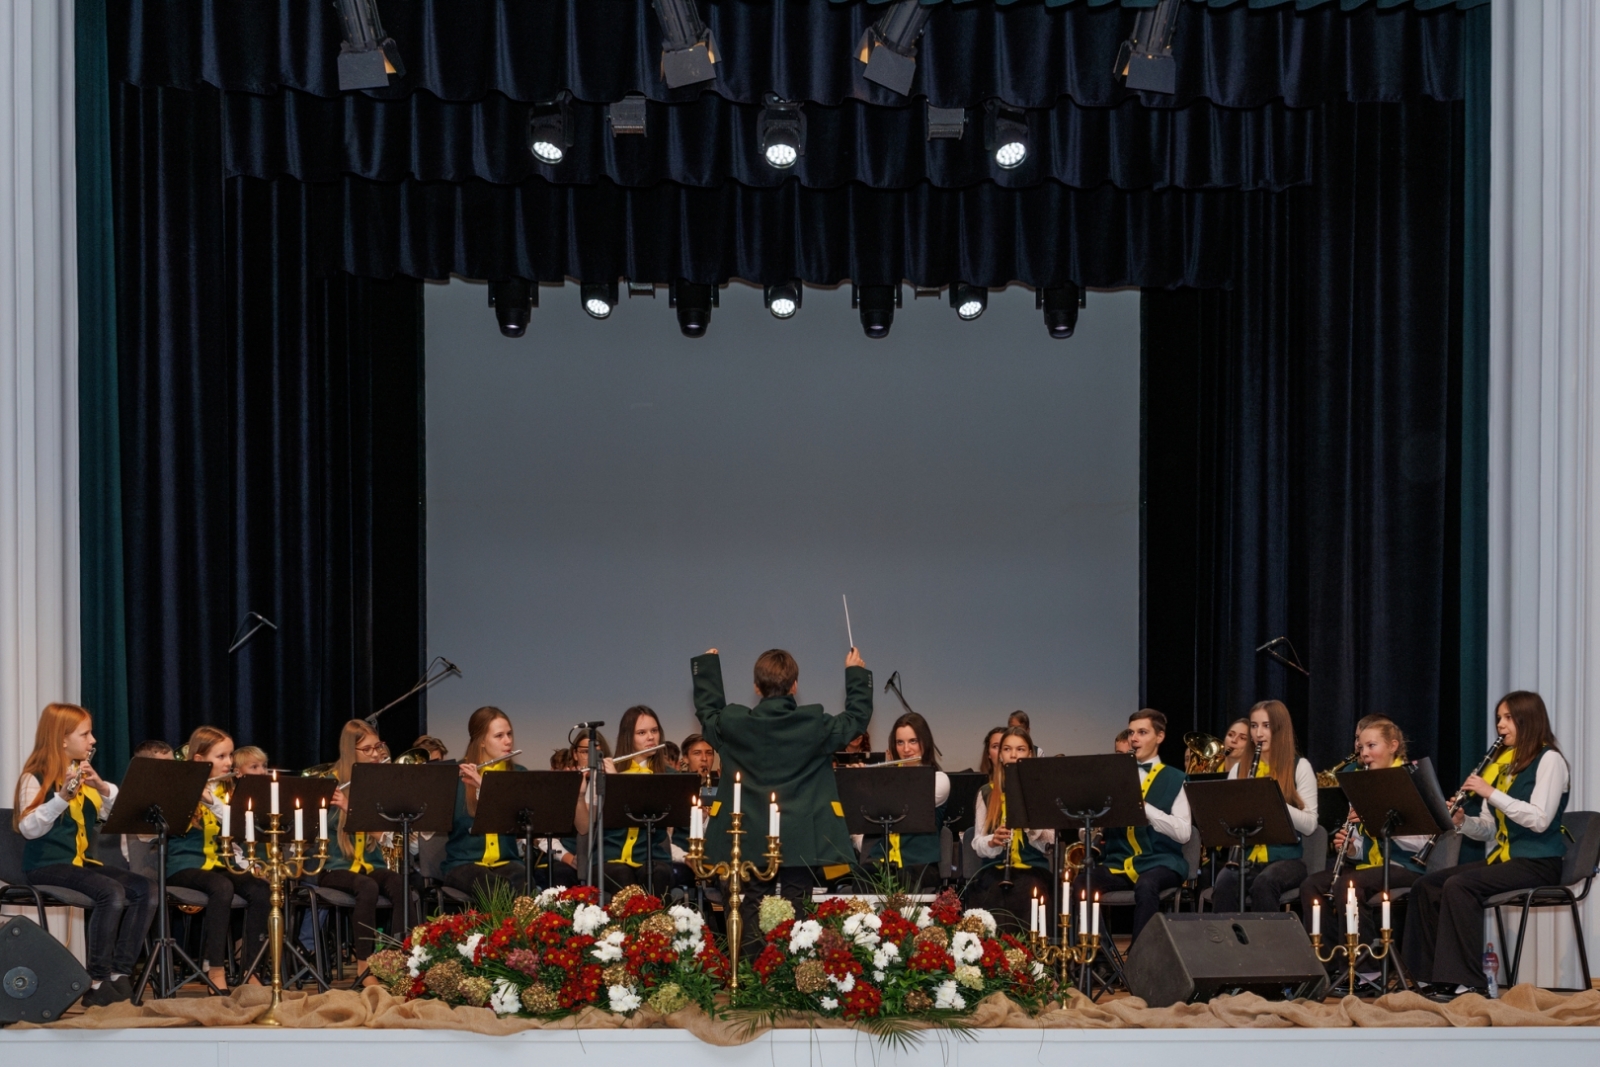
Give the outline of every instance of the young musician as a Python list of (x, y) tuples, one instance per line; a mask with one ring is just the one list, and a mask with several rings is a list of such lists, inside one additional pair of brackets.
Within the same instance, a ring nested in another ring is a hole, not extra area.
[(998, 759), (1000, 740), (1008, 727), (1001, 726), (991, 728), (985, 736), (978, 765), (978, 770), (985, 775), (991, 775)]
[(264, 750), (256, 746), (242, 746), (234, 750), (234, 770), (238, 776), (252, 776), (267, 775), (269, 771), (267, 755)]
[(1412, 976), (1435, 987), (1432, 994), (1442, 999), (1487, 985), (1482, 968), (1484, 900), (1496, 894), (1560, 883), (1565, 850), (1560, 821), (1568, 803), (1569, 769), (1551, 730), (1545, 703), (1537, 693), (1517, 690), (1503, 697), (1496, 710), (1496, 731), (1505, 748), (1480, 772), (1469, 777), (1462, 789), (1476, 797), (1473, 815), (1457, 809), (1454, 821), (1464, 836), (1486, 843), (1487, 858), (1422, 876), (1412, 887), (1402, 946)]
[(1253, 751), (1249, 718), (1240, 718), (1231, 723), (1223, 738), (1224, 758), (1224, 771), (1230, 771), (1242, 762), (1248, 768)]
[[(1330, 916), (1342, 913), (1349, 886), (1356, 886), (1361, 940), (1370, 942), (1377, 936), (1374, 909), (1382, 905), (1367, 906), (1367, 901), (1378, 894), (1384, 885), (1383, 844), (1358, 823), (1353, 806), (1347, 816), (1347, 826), (1354, 830), (1341, 829), (1333, 838), (1334, 852), (1345, 856), (1336, 885), (1332, 868), (1311, 875), (1301, 884), (1301, 918), (1309, 930), (1314, 902), (1322, 898)], [(1385, 716), (1366, 716), (1358, 725), (1356, 740), (1357, 763), (1364, 769), (1404, 767), (1407, 755), (1405, 738), (1397, 725)], [(1393, 837), (1387, 879), (1392, 890), (1411, 885), (1421, 877), (1425, 869), (1413, 855), (1428, 840), (1426, 836)]]
[(427, 753), (430, 762), (445, 759), (448, 755), (448, 749), (442, 740), (434, 736), (425, 734), (420, 736), (413, 742), (412, 749), (421, 749)]
[(516, 838), (497, 834), (477, 835), (471, 833), (483, 774), (496, 770), (521, 770), (526, 769), (509, 761), (515, 747), (512, 724), (504, 711), (487, 705), (474, 711), (468, 721), (469, 741), (460, 769), (453, 821), (442, 866), (444, 885), (472, 896), (481, 882), (502, 881), (518, 889), (525, 885), (526, 867), (515, 859)]
[[(230, 928), (233, 897), (237, 895), (247, 900), (241, 965), (251, 966), (265, 940), (271, 900), (270, 886), (265, 880), (232, 869), (219, 847), (220, 817), (232, 794), (234, 741), (227, 733), (213, 726), (200, 726), (191, 734), (188, 744), (189, 760), (210, 763), (213, 772), (185, 834), (172, 837), (168, 844), (167, 884), (197, 890), (207, 895), (201, 926), (202, 963), (212, 984), (220, 991), (226, 988), (225, 964), (231, 952)], [(243, 828), (236, 819), (230, 828), (242, 839)]]
[(1055, 843), (1055, 831), (1012, 828), (1007, 820), (1004, 788), (1005, 767), (1032, 756), (1035, 750), (1031, 736), (1023, 727), (1006, 727), (1000, 738), (998, 753), (989, 781), (979, 790), (974, 809), (975, 826), (972, 844), (975, 854), (989, 862), (979, 872), (968, 894), (968, 906), (986, 908), (1007, 928), (1020, 929), (1020, 918), (1035, 892), (1050, 895), (1052, 871), (1044, 850)]
[[(380, 763), (383, 746), (375, 730), (362, 720), (350, 720), (341, 731), (336, 776), (340, 786), (333, 794), (334, 841), (322, 872), (317, 877), (318, 886), (350, 894), (356, 901), (352, 916), (354, 942), (353, 949), (357, 973), (365, 972), (367, 959), (373, 951), (377, 919), (377, 900), (382, 895), (397, 907), (405, 888), (400, 872), (389, 869), (383, 849), (385, 835), (360, 832), (348, 833), (343, 825), (349, 809), (349, 784), (355, 763)], [(363, 984), (377, 984), (379, 980), (368, 974)]]
[[(853, 646), (845, 659), (845, 711), (830, 717), (821, 706), (797, 704), (799, 667), (789, 652), (773, 648), (757, 658), (753, 673), (758, 700), (752, 707), (727, 703), (717, 649), (691, 659), (696, 711), (704, 736), (718, 752), (722, 762), (719, 796), (708, 808), (704, 848), (709, 861), (726, 861), (736, 776), (742, 777), (744, 854), (759, 859), (769, 824), (769, 796), (774, 793), (780, 807), (782, 863), (776, 882), (797, 907), (811, 898), (811, 889), (847, 876), (854, 856), (831, 764), (832, 756), (848, 740), (866, 733), (873, 709), (872, 675)], [(770, 893), (775, 882), (756, 882), (744, 900), (745, 931), (759, 938), (755, 917), (761, 896)]]
[[(625, 827), (607, 827), (605, 831), (605, 869), (608, 887), (614, 890), (630, 885), (646, 886), (653, 878), (647, 863), (654, 867), (653, 884), (663, 889), (671, 883), (669, 827), (658, 826), (647, 849), (642, 826), (630, 825)], [(658, 718), (650, 707), (638, 705), (625, 710), (620, 721), (614, 757), (603, 762), (607, 773), (646, 774), (667, 773), (671, 766), (661, 744), (662, 732)], [(577, 826), (588, 827), (590, 814), (586, 794), (578, 803)], [(649, 751), (647, 755), (634, 759), (633, 754)]]
[(1118, 754), (1132, 754), (1134, 750), (1132, 740), (1132, 732), (1128, 729), (1124, 729), (1115, 736), (1113, 744), (1113, 753)]
[(1073, 898), (1085, 888), (1086, 875), (1092, 874), (1092, 884), (1096, 891), (1133, 890), (1136, 899), (1131, 936), (1135, 939), (1159, 910), (1162, 892), (1180, 886), (1188, 875), (1188, 864), (1182, 849), (1193, 832), (1189, 805), (1183, 787), (1187, 777), (1181, 768), (1163, 764), (1157, 752), (1166, 735), (1167, 720), (1163, 713), (1153, 709), (1143, 709), (1131, 715), (1127, 732), (1138, 765), (1145, 813), (1151, 825), (1108, 829), (1102, 848), (1103, 861), (1090, 872), (1080, 872)]
[(135, 757), (165, 759), (170, 760), (174, 758), (173, 748), (167, 742), (157, 739), (151, 739), (142, 742), (133, 749), (131, 755)]
[[(935, 770), (934, 789), (935, 824), (942, 825), (950, 790), (950, 780), (938, 763), (939, 753), (926, 719), (917, 712), (907, 712), (899, 717), (891, 728), (888, 761), (910, 760), (904, 765), (930, 767)], [(941, 835), (936, 832), (929, 834), (889, 834), (889, 862), (913, 893), (936, 889), (940, 875)], [(883, 863), (884, 841), (882, 835), (870, 837), (864, 859), (870, 865)]]
[[(1269, 699), (1253, 706), (1249, 716), (1251, 739), (1260, 752), (1255, 777), (1275, 780), (1298, 840), (1292, 845), (1257, 845), (1250, 848), (1241, 869), (1229, 868), (1218, 873), (1212, 904), (1217, 911), (1233, 910), (1237, 905), (1241, 870), (1248, 882), (1247, 911), (1278, 911), (1280, 894), (1296, 889), (1307, 875), (1299, 838), (1314, 831), (1318, 823), (1318, 798), (1315, 774), (1308, 760), (1298, 757), (1293, 724), (1283, 702)], [(1235, 765), (1228, 773), (1230, 780), (1248, 776), (1254, 751), (1249, 761)]]
[(131, 976), (154, 911), (154, 889), (144, 876), (102, 864), (95, 856), (99, 823), (111, 814), (118, 788), (100, 777), (90, 763), (95, 745), (90, 713), (77, 705), (53, 703), (42, 709), (34, 745), (14, 790), (13, 828), (27, 841), (23, 847), (23, 870), (30, 885), (60, 887), (86, 895), (92, 902), (86, 925), (88, 969), (91, 987), (81, 998), (86, 1008), (132, 998)]
[[(1029, 714), (1020, 709), (1011, 713), (1007, 721), (1007, 726), (1021, 729), (1029, 733), (1031, 738), (1031, 724)], [(1042, 750), (1036, 745), (1032, 755), (1037, 756), (1042, 755)]]
[(712, 745), (699, 732), (686, 737), (682, 744), (682, 770), (704, 777), (716, 772), (716, 752)]

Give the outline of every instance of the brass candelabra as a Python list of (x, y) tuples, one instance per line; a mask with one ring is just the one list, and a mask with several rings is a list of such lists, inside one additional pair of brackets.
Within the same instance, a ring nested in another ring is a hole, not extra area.
[(731, 823), (728, 832), (731, 838), (729, 860), (712, 864), (704, 858), (704, 837), (693, 837), (684, 861), (698, 879), (724, 878), (727, 884), (726, 916), (730, 967), (730, 988), (737, 991), (739, 983), (739, 959), (743, 925), (740, 907), (745, 879), (768, 881), (777, 876), (781, 860), (780, 840), (778, 836), (767, 835), (766, 868), (758, 868), (753, 862), (742, 860), (741, 839), (745, 832), (742, 827), (743, 813), (735, 811), (730, 815)]
[[(243, 864), (237, 862), (231, 837), (220, 837), (220, 850), (230, 868), (268, 881), (271, 893), (268, 932), (268, 945), (271, 970), (271, 999), (267, 1012), (255, 1022), (264, 1026), (282, 1026), (276, 1015), (282, 999), (282, 959), (284, 940), (284, 920), (283, 909), (285, 881), (319, 873), (323, 869), (327, 857), (328, 839), (319, 836), (315, 855), (306, 855), (307, 841), (297, 839), (284, 843), (283, 838), (290, 832), (282, 826), (282, 816), (275, 812), (268, 815), (268, 826), (262, 831), (266, 839), (264, 856), (258, 858), (255, 840), (247, 838), (244, 844)], [(314, 859), (315, 867), (308, 865)]]
[(1346, 933), (1344, 944), (1331, 944), (1325, 956), (1322, 950), (1322, 938), (1320, 933), (1312, 933), (1311, 942), (1319, 960), (1326, 964), (1331, 963), (1341, 951), (1346, 956), (1348, 973), (1347, 988), (1350, 995), (1355, 995), (1358, 981), (1356, 970), (1359, 961), (1363, 955), (1374, 961), (1381, 961), (1389, 955), (1392, 947), (1392, 931), (1386, 926), (1380, 930), (1381, 950), (1361, 941), (1358, 933), (1353, 931)]
[(1100, 934), (1083, 929), (1078, 929), (1075, 945), (1070, 934), (1071, 916), (1065, 913), (1058, 916), (1059, 943), (1053, 943), (1044, 931), (1035, 931), (1030, 934), (1029, 946), (1035, 957), (1045, 966), (1057, 968), (1059, 987), (1063, 994), (1070, 980), (1070, 972), (1073, 967), (1086, 967), (1096, 959), (1100, 945)]

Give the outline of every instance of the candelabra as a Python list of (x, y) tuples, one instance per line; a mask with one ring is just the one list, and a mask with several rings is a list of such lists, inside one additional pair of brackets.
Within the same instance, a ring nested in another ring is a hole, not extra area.
[(1347, 990), (1350, 995), (1355, 995), (1358, 981), (1356, 970), (1358, 962), (1363, 955), (1374, 961), (1380, 961), (1388, 957), (1392, 947), (1392, 931), (1386, 926), (1380, 930), (1381, 951), (1370, 944), (1361, 942), (1359, 934), (1353, 930), (1345, 934), (1345, 944), (1332, 944), (1325, 956), (1322, 951), (1322, 938), (1320, 933), (1312, 933), (1311, 942), (1319, 960), (1326, 964), (1331, 963), (1341, 951), (1346, 956), (1348, 973)]
[(1059, 987), (1063, 994), (1070, 981), (1070, 970), (1074, 967), (1086, 967), (1096, 959), (1100, 945), (1100, 935), (1098, 931), (1092, 932), (1081, 926), (1076, 935), (1076, 944), (1072, 944), (1070, 931), (1071, 915), (1064, 913), (1059, 916), (1060, 944), (1053, 944), (1042, 928), (1034, 930), (1030, 935), (1029, 946), (1035, 957), (1047, 967), (1055, 967), (1058, 972)]
[(745, 879), (768, 881), (777, 876), (781, 859), (780, 838), (775, 835), (767, 835), (766, 868), (758, 868), (753, 862), (742, 860), (741, 839), (745, 832), (742, 827), (743, 814), (736, 810), (730, 815), (731, 823), (728, 832), (731, 838), (729, 860), (712, 864), (704, 858), (704, 836), (691, 837), (685, 861), (696, 877), (702, 879), (725, 878), (727, 885), (726, 917), (730, 966), (730, 988), (737, 991), (739, 983), (739, 960), (742, 928), (741, 903)]
[[(231, 869), (267, 880), (270, 886), (271, 902), (268, 927), (268, 944), (271, 972), (271, 1000), (267, 1012), (255, 1022), (265, 1026), (282, 1026), (276, 1015), (282, 999), (282, 957), (284, 941), (283, 890), (285, 881), (319, 873), (326, 862), (328, 841), (325, 835), (318, 838), (315, 856), (306, 856), (306, 841), (298, 837), (285, 845), (283, 837), (290, 832), (283, 828), (280, 815), (275, 811), (268, 816), (268, 824), (263, 832), (267, 839), (264, 857), (258, 858), (253, 832), (246, 835), (242, 865), (234, 854), (232, 837), (221, 836), (219, 850)], [(315, 867), (308, 865), (314, 858)]]

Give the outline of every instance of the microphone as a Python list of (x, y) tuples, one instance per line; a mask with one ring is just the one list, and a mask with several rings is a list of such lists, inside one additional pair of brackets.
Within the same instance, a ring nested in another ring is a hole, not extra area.
[[(277, 632), (278, 628), (273, 622), (257, 612), (249, 610), (236, 631), (233, 639), (226, 653), (231, 655), (250, 640), (257, 633), (265, 626)], [(255, 624), (251, 626), (251, 621), (255, 619)]]
[(581, 722), (574, 725), (573, 729), (596, 729), (606, 725), (605, 721), (592, 721), (590, 722)]
[(437, 658), (445, 668), (448, 673), (453, 673), (461, 677), (462, 673), (459, 667), (452, 662), (442, 656)]
[[(1257, 654), (1264, 653), (1281, 664), (1298, 672), (1309, 680), (1311, 673), (1301, 662), (1297, 652), (1287, 636), (1279, 636), (1268, 641), (1255, 650)], [(1287, 658), (1276, 650), (1278, 645), (1286, 645), (1288, 650)]]
[(1280, 636), (1272, 639), (1256, 648), (1254, 652), (1259, 653), (1266, 652), (1287, 640), (1286, 636)]

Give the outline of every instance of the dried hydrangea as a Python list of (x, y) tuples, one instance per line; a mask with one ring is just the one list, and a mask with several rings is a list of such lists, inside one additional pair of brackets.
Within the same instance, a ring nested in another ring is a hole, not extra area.
[(1021, 948), (1009, 948), (1004, 951), (1004, 955), (1008, 968), (1013, 971), (1020, 971), (1027, 962), (1027, 955)]
[(525, 926), (532, 921), (542, 909), (539, 904), (537, 898), (529, 896), (518, 896), (513, 903), (512, 914), (518, 926)]
[(871, 904), (867, 901), (858, 897), (851, 897), (848, 902), (849, 914), (872, 914), (873, 908)]
[(524, 988), (521, 993), (520, 1000), (526, 1010), (532, 1014), (541, 1015), (550, 1014), (560, 1010), (560, 1001), (557, 993), (541, 983), (535, 982)]
[(406, 977), (409, 986), (409, 976), (407, 972), (407, 955), (395, 949), (385, 949), (374, 953), (368, 959), (368, 968), (379, 981), (387, 985), (391, 985), (402, 976)]
[(611, 898), (610, 906), (613, 911), (620, 908), (633, 898), (644, 894), (644, 890), (636, 885), (629, 885), (617, 891)]
[(452, 959), (447, 959), (426, 970), (423, 978), (424, 984), (428, 991), (437, 997), (455, 1004), (461, 999), (460, 985), (465, 976), (460, 961)]
[(956, 931), (971, 933), (980, 936), (984, 936), (986, 928), (981, 916), (967, 914), (955, 926)]
[(927, 943), (932, 943), (944, 948), (949, 946), (949, 936), (944, 927), (935, 925), (920, 929), (914, 937), (914, 943), (918, 944)]
[(794, 920), (796, 915), (792, 902), (780, 896), (767, 896), (761, 900), (758, 913), (758, 926), (763, 933), (768, 933), (784, 922)]
[(674, 938), (677, 932), (675, 920), (668, 914), (663, 912), (657, 912), (645, 919), (640, 927), (640, 933), (656, 933), (670, 940)]
[(829, 985), (825, 965), (819, 960), (805, 960), (796, 965), (794, 971), (796, 988), (800, 993), (813, 994), (823, 991)]
[(917, 1013), (928, 1011), (933, 1005), (933, 1000), (928, 994), (920, 990), (913, 990), (907, 993), (904, 1002), (905, 1008), (908, 1012)]
[(689, 997), (677, 983), (666, 983), (656, 990), (647, 1000), (648, 1005), (657, 1012), (663, 1015), (668, 1015), (685, 1007), (689, 1004)]
[(960, 985), (970, 989), (979, 990), (983, 988), (984, 978), (981, 970), (977, 966), (969, 965), (958, 965), (954, 973), (954, 980)]
[(627, 966), (623, 963), (614, 963), (604, 968), (602, 972), (603, 983), (608, 986), (617, 985), (629, 985), (631, 978)]
[(487, 1005), (493, 992), (493, 983), (487, 978), (476, 976), (463, 978), (460, 982), (459, 987), (460, 996), (463, 1002), (473, 1007), (483, 1007)]

